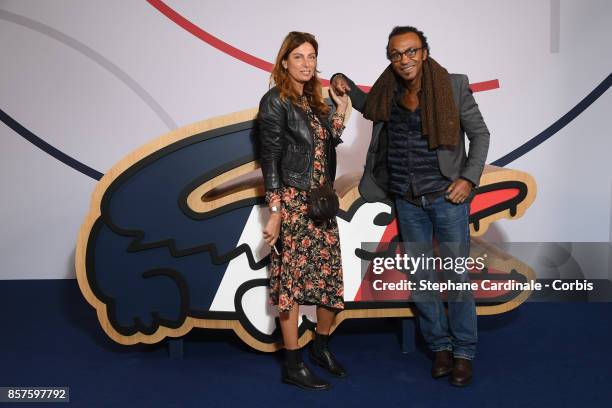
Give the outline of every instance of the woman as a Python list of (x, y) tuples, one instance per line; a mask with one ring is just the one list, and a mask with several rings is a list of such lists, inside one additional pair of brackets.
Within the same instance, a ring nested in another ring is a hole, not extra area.
[(329, 120), (330, 107), (325, 103), (321, 94), (321, 84), (317, 76), (317, 63), (318, 43), (310, 33), (292, 32), (287, 35), (279, 51), (271, 77), (272, 88), (262, 97), (258, 117), (259, 136), (261, 145), (261, 165), (266, 191), (266, 197), (271, 213), (263, 232), (264, 240), (271, 246), (270, 293), (271, 302), (278, 306), (281, 327), (285, 350), (285, 359), (282, 370), (282, 381), (308, 389), (328, 389), (329, 383), (315, 376), (303, 362), (298, 347), (298, 320), (300, 304), (317, 304), (317, 323), (314, 340), (310, 353), (313, 360), (332, 374), (342, 377), (347, 373), (333, 357), (327, 345), (331, 325), (337, 311), (343, 309), (343, 284), (338, 226), (335, 217), (320, 225), (308, 217), (308, 199), (310, 190), (334, 181), (336, 167), (335, 147), (339, 143), (348, 102), (348, 96), (339, 97), (329, 90), (337, 109)]

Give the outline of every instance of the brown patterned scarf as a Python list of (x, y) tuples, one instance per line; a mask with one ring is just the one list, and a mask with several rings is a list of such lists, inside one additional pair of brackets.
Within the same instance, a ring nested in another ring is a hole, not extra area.
[[(440, 146), (451, 147), (457, 146), (459, 142), (459, 132), (460, 120), (454, 100), (448, 71), (431, 58), (427, 58), (423, 63), (423, 70), (421, 90), (418, 95), (421, 108), (422, 130), (423, 134), (428, 137), (428, 144), (430, 149), (434, 149)], [(367, 97), (364, 112), (364, 118), (374, 121), (389, 121), (392, 100), (397, 84), (397, 78), (390, 64), (375, 82)]]

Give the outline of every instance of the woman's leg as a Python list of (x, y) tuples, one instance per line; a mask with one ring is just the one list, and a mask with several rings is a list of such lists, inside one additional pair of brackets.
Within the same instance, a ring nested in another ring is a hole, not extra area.
[(333, 309), (327, 308), (323, 306), (317, 306), (317, 323), (314, 340), (310, 350), (311, 356), (315, 362), (326, 369), (330, 373), (339, 377), (346, 377), (346, 371), (342, 365), (335, 359), (328, 347), (329, 333), (335, 317), (336, 313)]
[(298, 327), (299, 305), (295, 303), (290, 311), (279, 313), (281, 329), (285, 348), (284, 352), (285, 356), (285, 362), (282, 367), (282, 381), (288, 383), (296, 385), (302, 388), (312, 390), (327, 389), (331, 386), (328, 382), (321, 379), (311, 372), (307, 366), (302, 363), (301, 351), (298, 347)]
[(280, 312), (279, 315), (282, 334), (285, 349), (290, 350), (294, 350), (298, 349), (298, 327), (299, 305), (294, 304), (291, 310), (287, 312)]
[(330, 309), (323, 306), (318, 306), (316, 310), (317, 312), (317, 318), (316, 333), (324, 335), (329, 335), (330, 330), (334, 320), (336, 313), (333, 309)]

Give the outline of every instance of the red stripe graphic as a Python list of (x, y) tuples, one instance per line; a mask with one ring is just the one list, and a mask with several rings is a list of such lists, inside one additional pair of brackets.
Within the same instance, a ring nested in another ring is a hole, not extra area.
[(474, 198), (470, 205), (470, 215), (494, 206), (503, 202), (508, 201), (515, 197), (519, 194), (519, 189), (515, 188), (510, 189), (503, 189), (477, 194)]
[(470, 84), (470, 87), (473, 92), (478, 92), (496, 89), (500, 87), (499, 82), (497, 79), (493, 79), (495, 80), (492, 80)]
[[(148, 0), (146, 1), (172, 21), (196, 37), (220, 51), (229, 55), (243, 62), (267, 72), (271, 72), (273, 68), (273, 64), (241, 50), (225, 42), (202, 29), (184, 17), (160, 0)], [(471, 84), (470, 86), (473, 92), (479, 92), (499, 88), (499, 81), (496, 79), (488, 81)], [(364, 92), (368, 92), (371, 87), (366, 85), (358, 85)], [(329, 86), (329, 80), (325, 79), (321, 79), (322, 85)]]
[(205, 31), (185, 18), (168, 6), (161, 0), (146, 0), (150, 4), (171, 20), (184, 29), (213, 47), (231, 56), (248, 64), (271, 73), (274, 65), (270, 63), (236, 48)]

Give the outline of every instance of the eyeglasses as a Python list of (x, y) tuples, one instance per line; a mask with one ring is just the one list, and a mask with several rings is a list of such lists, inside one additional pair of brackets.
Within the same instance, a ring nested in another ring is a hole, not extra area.
[(409, 58), (411, 58), (415, 57), (418, 51), (423, 49), (425, 47), (422, 47), (418, 48), (409, 48), (406, 50), (402, 52), (396, 51), (390, 54), (389, 55), (389, 59), (393, 62), (397, 62), (401, 61), (401, 60), (404, 54), (405, 55)]

